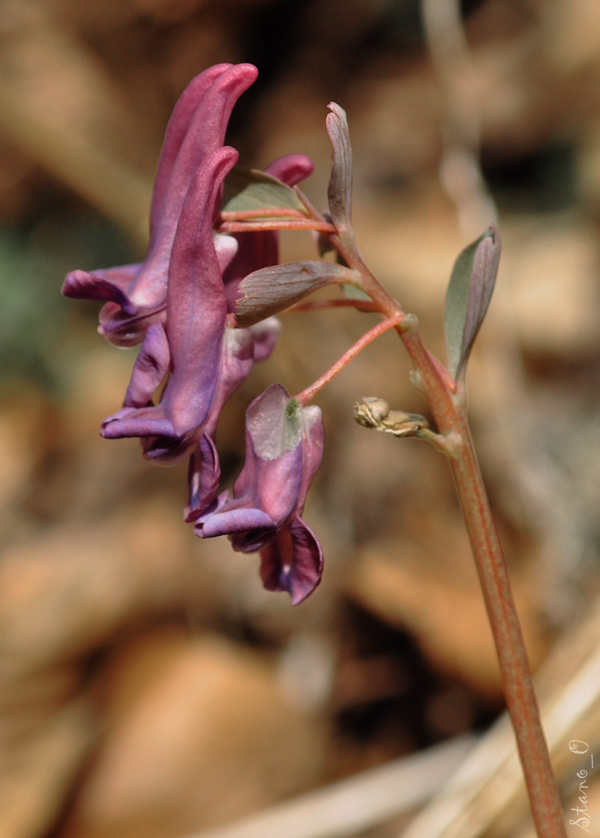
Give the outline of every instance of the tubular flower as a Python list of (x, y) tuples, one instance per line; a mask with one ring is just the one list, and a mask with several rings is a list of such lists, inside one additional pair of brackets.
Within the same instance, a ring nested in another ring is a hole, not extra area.
[(324, 434), (320, 408), (314, 406), (303, 408), (289, 396), (281, 385), (276, 384), (271, 386), (249, 406), (246, 415), (246, 458), (244, 467), (233, 487), (233, 496), (223, 491), (211, 510), (196, 518), (195, 533), (203, 538), (227, 534), (235, 550), (244, 553), (261, 552), (261, 574), (265, 587), (270, 590), (289, 591), (293, 604), (301, 603), (321, 581), (323, 562), (322, 550), (315, 536), (301, 518), (308, 490), (322, 458)]
[[(165, 319), (168, 273), (174, 239), (188, 189), (196, 172), (201, 169), (212, 154), (222, 147), (229, 117), (236, 100), (257, 78), (256, 68), (248, 64), (234, 65), (222, 64), (211, 67), (192, 80), (177, 103), (168, 125), (155, 180), (150, 216), (150, 243), (145, 260), (140, 264), (100, 270), (89, 273), (78, 270), (67, 275), (62, 292), (69, 297), (106, 301), (101, 311), (99, 331), (111, 342), (120, 346), (130, 346), (141, 342), (150, 324)], [(235, 252), (235, 243), (230, 241), (219, 241), (216, 248), (224, 268)]]
[[(219, 405), (211, 410), (211, 438), (202, 445), (211, 449), (213, 478), (218, 480), (218, 462), (212, 438), (222, 403), (248, 376), (253, 361), (265, 359), (273, 347), (277, 328), (245, 330), (245, 334), (225, 339), (227, 311), (233, 311), (237, 287), (247, 272), (278, 263), (277, 232), (261, 231), (233, 236), (214, 233), (213, 226), (218, 213), (223, 180), (237, 161), (237, 151), (222, 145), (229, 116), (237, 98), (256, 79), (256, 67), (242, 64), (214, 66), (195, 78), (180, 97), (169, 123), (156, 177), (151, 210), (150, 243), (146, 258), (142, 264), (91, 272), (75, 271), (67, 276), (62, 290), (67, 296), (107, 300), (101, 312), (99, 331), (110, 341), (124, 347), (142, 342), (121, 410), (103, 421), (100, 434), (108, 438), (140, 436), (145, 457), (159, 463), (172, 464), (202, 443), (202, 431), (217, 392)], [(305, 155), (289, 155), (272, 162), (267, 171), (293, 185), (310, 174), (314, 165)], [(233, 346), (243, 347), (244, 363), (237, 363), (235, 376), (230, 359)], [(169, 376), (160, 404), (155, 406), (151, 398), (165, 377)]]
[[(192, 181), (182, 209), (172, 247), (167, 286), (166, 323), (155, 322), (148, 327), (132, 375), (122, 409), (103, 421), (100, 433), (107, 438), (141, 436), (145, 457), (157, 463), (172, 464), (182, 459), (198, 444), (210, 459), (195, 457), (196, 465), (204, 461), (218, 479), (218, 462), (212, 439), (220, 410), (227, 399), (249, 375), (253, 362), (266, 359), (272, 350), (279, 330), (277, 322), (272, 319), (249, 329), (226, 328), (227, 313), (233, 308), (238, 285), (246, 273), (278, 263), (278, 234), (272, 230), (238, 234), (237, 238), (217, 234), (216, 239), (233, 241), (235, 255), (223, 274), (212, 228), (223, 179), (238, 159), (236, 151), (225, 146), (211, 155)], [(270, 164), (290, 183), (312, 172), (312, 161), (302, 155), (289, 155)], [(153, 394), (167, 373), (168, 379), (159, 406), (152, 405)], [(202, 432), (211, 412), (210, 437), (202, 442)]]
[[(235, 549), (244, 552), (262, 551), (261, 578), (269, 590), (288, 590), (294, 604), (301, 601), (320, 583), (323, 553), (314, 535), (300, 518), (307, 492), (322, 457), (323, 431), (319, 408), (303, 408), (276, 384), (252, 403), (247, 412), (247, 459), (230, 499), (226, 491), (219, 495), (220, 466), (214, 438), (222, 406), (248, 376), (254, 363), (270, 356), (281, 326), (274, 316), (246, 328), (237, 327), (234, 316), (239, 284), (249, 274), (278, 264), (278, 233), (273, 230), (258, 230), (230, 235), (216, 232), (225, 178), (239, 159), (237, 151), (223, 144), (228, 118), (238, 97), (255, 80), (257, 72), (253, 65), (221, 65), (208, 69), (193, 80), (178, 101), (168, 126), (155, 182), (150, 217), (150, 245), (143, 263), (90, 272), (74, 271), (67, 275), (63, 288), (65, 296), (104, 301), (98, 331), (113, 344), (125, 347), (141, 343), (121, 409), (103, 421), (100, 432), (105, 438), (140, 437), (144, 456), (157, 464), (172, 464), (191, 454), (189, 470), (189, 499), (184, 516), (202, 538), (227, 532)], [(307, 156), (296, 154), (276, 159), (265, 171), (290, 187), (312, 174), (313, 163)], [(165, 381), (158, 404), (152, 399)]]

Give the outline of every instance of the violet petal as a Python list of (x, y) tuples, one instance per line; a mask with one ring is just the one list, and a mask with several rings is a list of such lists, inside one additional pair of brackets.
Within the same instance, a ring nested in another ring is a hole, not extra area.
[(170, 359), (170, 353), (166, 333), (162, 324), (153, 324), (147, 331), (135, 363), (124, 401), (124, 407), (146, 407), (151, 400), (154, 393), (161, 383), (168, 371)]
[(201, 529), (195, 529), (200, 537), (211, 537), (235, 533), (248, 533), (256, 530), (270, 532), (275, 531), (276, 525), (267, 513), (259, 509), (251, 508), (236, 508), (238, 509), (225, 510), (210, 516), (203, 524)]
[(289, 592), (293, 606), (301, 603), (314, 591), (321, 581), (323, 569), (323, 555), (321, 546), (311, 530), (299, 517), (295, 516), (287, 527), (282, 529), (276, 536), (261, 552), (261, 577), (266, 590)]
[(184, 520), (188, 523), (194, 522), (202, 515), (215, 510), (211, 508), (218, 493), (220, 474), (220, 466), (215, 443), (210, 434), (204, 433), (199, 444), (190, 457), (188, 477), (189, 496), (184, 515)]
[(195, 176), (189, 188), (178, 225), (169, 267), (167, 335), (171, 352), (171, 373), (160, 404), (155, 407), (133, 409), (128, 416), (117, 419), (110, 417), (103, 423), (101, 434), (107, 438), (165, 436), (167, 444), (176, 444), (200, 427), (206, 421), (217, 383), (218, 367), (226, 315), (226, 305), (221, 276), (212, 236), (212, 218), (224, 177), (237, 161), (237, 151), (224, 146), (212, 154)]

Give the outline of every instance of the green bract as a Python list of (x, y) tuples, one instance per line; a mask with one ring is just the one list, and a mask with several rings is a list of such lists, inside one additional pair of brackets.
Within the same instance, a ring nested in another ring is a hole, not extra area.
[(459, 254), (454, 266), (447, 292), (445, 310), (445, 333), (447, 352), (448, 368), (453, 377), (458, 379), (464, 371), (472, 347), (488, 308), (495, 284), (501, 250), (501, 243), (497, 228), (492, 224), (486, 232)]
[(265, 209), (265, 217), (269, 217), (268, 209), (290, 209), (307, 214), (306, 208), (294, 190), (274, 177), (260, 170), (236, 166), (229, 175), (225, 182), (222, 212), (238, 212)]

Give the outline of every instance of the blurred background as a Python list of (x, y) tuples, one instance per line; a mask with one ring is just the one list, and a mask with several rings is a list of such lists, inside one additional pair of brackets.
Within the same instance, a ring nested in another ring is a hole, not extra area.
[[(153, 175), (170, 111), (190, 79), (213, 63), (250, 61), (261, 74), (233, 111), (228, 138), (245, 164), (260, 167), (288, 151), (312, 155), (317, 170), (303, 187), (315, 206), (324, 207), (331, 152), (324, 121), (331, 99), (347, 109), (355, 154), (355, 227), (365, 261), (408, 310), (418, 315), (427, 346), (441, 358), (444, 290), (458, 251), (487, 226), (492, 200), (470, 168), (480, 166), (499, 214), (504, 251), (497, 291), (470, 366), (470, 414), (533, 665), (545, 667), (544, 694), (551, 703), (597, 655), (600, 524), (600, 10), (597, 0), (464, 0), (461, 11), (466, 39), (447, 50), (434, 22), (425, 28), (419, 0), (0, 0), (0, 836), (7, 838), (180, 838), (248, 816), (283, 800), (471, 732), (482, 737), (503, 709), (498, 669), (472, 560), (446, 463), (430, 446), (369, 432), (353, 421), (353, 403), (365, 396), (385, 397), (397, 410), (426, 411), (408, 380), (409, 363), (392, 333), (372, 345), (319, 395), (328, 435), (324, 461), (309, 498), (306, 518), (325, 546), (325, 581), (308, 602), (293, 609), (286, 595), (262, 591), (256, 556), (235, 555), (226, 539), (200, 542), (181, 519), (186, 499), (186, 465), (157, 470), (142, 459), (137, 440), (106, 441), (97, 436), (100, 420), (120, 407), (135, 353), (111, 348), (96, 332), (97, 305), (60, 298), (65, 272), (138, 260), (144, 251)], [(224, 480), (232, 481), (243, 461), (243, 413), (250, 400), (275, 380), (297, 393), (317, 377), (376, 320), (371, 315), (340, 311), (285, 314), (282, 340), (223, 411), (219, 432)], [(585, 740), (600, 760), (600, 676), (573, 690), (582, 706), (561, 711), (555, 742), (559, 763), (570, 739)], [(316, 257), (308, 232), (282, 234), (282, 260)], [(374, 838), (398, 836), (411, 815), (400, 811), (359, 833)], [(494, 835), (529, 834), (519, 804), (507, 823), (496, 817)], [(600, 836), (600, 786), (589, 790), (591, 833)], [(562, 761), (564, 799), (575, 791), (575, 765)], [(492, 826), (480, 813), (470, 833), (481, 835)]]

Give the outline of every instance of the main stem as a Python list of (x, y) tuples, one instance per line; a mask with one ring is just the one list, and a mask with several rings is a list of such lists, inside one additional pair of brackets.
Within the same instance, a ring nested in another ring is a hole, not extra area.
[(503, 683), (506, 703), (512, 721), (531, 805), (533, 818), (539, 838), (565, 838), (566, 834), (558, 791), (552, 771), (549, 754), (542, 727), (530, 669), (503, 554), (465, 415), (460, 418), (461, 424), (460, 435), (461, 441), (456, 456), (450, 458), (450, 463), (473, 551), (496, 646)]
[(428, 402), (440, 433), (452, 442), (448, 456), (477, 568), (498, 656), (507, 707), (513, 725), (536, 830), (539, 838), (567, 838), (558, 789), (552, 772), (549, 754), (542, 727), (530, 669), (505, 562), (469, 429), (464, 392), (452, 392), (442, 370), (423, 345), (416, 327), (416, 319), (406, 315), (398, 303), (368, 270), (356, 248), (332, 235), (331, 240), (349, 265), (362, 274), (365, 289), (388, 318), (396, 316), (400, 319), (396, 329), (416, 369), (415, 383)]

